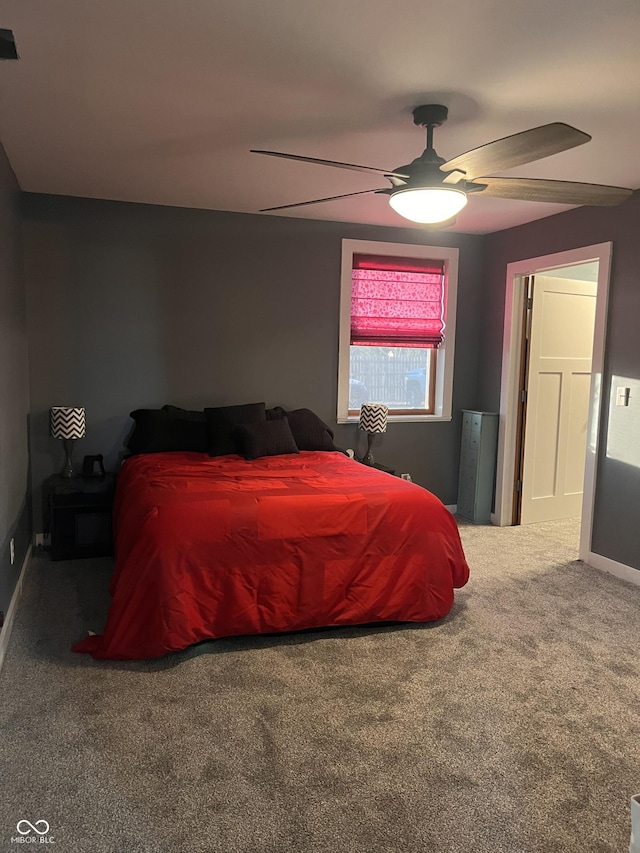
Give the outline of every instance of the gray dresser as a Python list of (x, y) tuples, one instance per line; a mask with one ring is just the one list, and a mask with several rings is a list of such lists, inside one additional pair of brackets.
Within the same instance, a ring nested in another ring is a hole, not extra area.
[(463, 410), (463, 420), (457, 506), (457, 515), (478, 524), (489, 524), (492, 507), (496, 460), (499, 417), (497, 413)]

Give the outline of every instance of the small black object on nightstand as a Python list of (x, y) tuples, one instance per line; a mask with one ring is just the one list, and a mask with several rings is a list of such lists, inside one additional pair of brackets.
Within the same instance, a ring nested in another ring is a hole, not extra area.
[(81, 477), (65, 478), (58, 475), (51, 476), (45, 483), (45, 518), (51, 538), (51, 560), (58, 560), (113, 555), (112, 525), (111, 514), (115, 488), (115, 476), (108, 473), (101, 477)]
[(92, 478), (98, 477), (102, 478), (106, 476), (105, 471), (102, 454), (90, 456), (85, 456), (83, 461), (82, 474), (83, 478), (91, 477)]

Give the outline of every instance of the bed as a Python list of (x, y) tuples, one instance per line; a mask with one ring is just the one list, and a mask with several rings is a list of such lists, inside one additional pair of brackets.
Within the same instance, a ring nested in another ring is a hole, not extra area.
[(455, 520), (438, 498), (420, 486), (361, 464), (340, 452), (303, 451), (249, 460), (235, 453), (213, 457), (198, 452), (162, 452), (138, 454), (125, 461), (118, 479), (114, 513), (116, 563), (110, 586), (112, 598), (104, 633), (83, 638), (73, 649), (101, 659), (154, 659), (205, 640), (230, 636), (287, 632), (313, 628), (387, 622), (429, 622), (443, 618), (453, 605), (454, 589), (466, 584), (468, 571)]

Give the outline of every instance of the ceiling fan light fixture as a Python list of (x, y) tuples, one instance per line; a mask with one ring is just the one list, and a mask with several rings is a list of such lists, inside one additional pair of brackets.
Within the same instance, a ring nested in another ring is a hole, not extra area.
[(429, 187), (425, 188), (405, 188), (392, 193), (389, 199), (390, 206), (399, 214), (405, 218), (421, 224), (435, 224), (446, 221), (461, 211), (467, 203), (467, 195), (462, 191), (457, 189), (441, 187)]

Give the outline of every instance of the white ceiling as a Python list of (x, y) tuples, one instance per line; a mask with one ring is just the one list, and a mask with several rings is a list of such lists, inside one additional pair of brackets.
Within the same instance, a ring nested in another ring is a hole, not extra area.
[[(449, 121), (435, 132), (435, 149), (446, 159), (494, 139), (548, 122), (564, 121), (594, 136), (588, 144), (504, 174), (640, 187), (640, 6), (637, 0), (447, 0), (436, 4), (421, 0), (84, 0), (0, 0), (0, 27), (13, 29), (21, 61), (0, 63), (0, 137), (23, 190), (179, 206), (255, 213), (261, 208), (387, 185), (382, 177), (250, 154), (249, 148), (264, 148), (391, 169), (418, 156), (425, 146), (424, 129), (414, 126), (410, 109), (426, 102), (449, 106)], [(474, 197), (459, 216), (455, 231), (484, 234), (560, 212), (565, 206)], [(390, 209), (384, 196), (369, 195), (296, 209), (283, 215), (404, 227), (406, 222)]]

